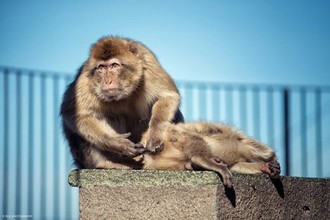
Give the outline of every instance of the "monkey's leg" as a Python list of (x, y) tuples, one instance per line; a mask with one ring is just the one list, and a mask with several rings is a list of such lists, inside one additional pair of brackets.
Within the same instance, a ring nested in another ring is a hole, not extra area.
[(222, 133), (220, 126), (213, 124), (205, 122), (195, 122), (191, 123), (185, 123), (179, 124), (180, 127), (184, 129), (198, 133), (204, 135), (210, 135)]
[(240, 162), (236, 163), (228, 169), (230, 170), (230, 171), (238, 173), (253, 174), (261, 173), (264, 172), (260, 169), (266, 164), (263, 162)]
[(249, 160), (261, 162), (270, 162), (275, 157), (275, 153), (272, 148), (271, 148), (256, 141), (250, 138), (245, 138), (240, 141), (242, 142), (244, 146), (240, 148), (240, 151), (243, 156)]
[(230, 171), (239, 173), (252, 174), (264, 173), (268, 175), (272, 178), (276, 178), (279, 176), (280, 172), (280, 166), (278, 162), (277, 162), (275, 158), (273, 161), (267, 162), (239, 162), (230, 167)]
[(232, 176), (226, 165), (225, 165), (221, 163), (217, 163), (216, 160), (215, 160), (211, 158), (207, 158), (200, 156), (193, 156), (191, 159), (191, 163), (205, 169), (214, 171), (219, 173), (222, 177), (224, 185), (230, 188), (232, 187), (232, 179), (231, 181)]

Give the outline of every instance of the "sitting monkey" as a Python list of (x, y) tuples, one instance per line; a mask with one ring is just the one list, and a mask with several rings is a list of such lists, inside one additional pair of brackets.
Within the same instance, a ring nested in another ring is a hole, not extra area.
[(180, 94), (173, 80), (163, 68), (153, 53), (143, 44), (130, 39), (115, 37), (104, 37), (92, 45), (88, 58), (79, 70), (75, 79), (68, 87), (64, 95), (61, 107), (62, 126), (64, 134), (69, 144), (74, 161), (78, 168), (92, 169), (99, 168), (136, 169), (140, 168), (140, 164), (134, 162), (132, 158), (143, 153), (146, 149), (136, 144), (140, 140), (143, 133), (145, 133), (146, 148), (150, 151), (156, 152), (160, 143), (160, 136), (162, 125), (168, 123), (183, 122), (183, 117), (179, 109), (180, 101)]
[[(240, 132), (227, 125), (217, 124), (201, 122), (192, 123), (168, 124), (162, 135), (163, 146), (162, 150), (156, 153), (152, 152), (146, 152), (143, 156), (143, 169), (172, 170), (182, 170), (186, 169), (191, 170), (197, 167), (218, 172), (222, 177), (224, 185), (228, 187), (232, 187), (231, 172), (245, 173), (249, 174), (264, 173), (268, 174), (272, 178), (278, 178), (280, 173), (280, 166), (272, 149), (251, 138), (246, 136)], [(141, 141), (142, 146), (146, 143), (144, 135)]]

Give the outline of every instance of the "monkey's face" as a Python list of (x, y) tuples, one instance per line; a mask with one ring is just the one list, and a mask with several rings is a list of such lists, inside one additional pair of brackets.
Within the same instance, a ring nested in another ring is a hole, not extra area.
[(97, 96), (102, 100), (106, 102), (119, 101), (131, 96), (141, 83), (143, 78), (142, 61), (139, 55), (138, 43), (132, 41), (110, 37), (100, 39), (92, 48), (88, 64), (91, 72), (90, 76), (93, 88)]
[(100, 61), (96, 63), (96, 66), (92, 74), (93, 81), (93, 86), (94, 90), (99, 98), (105, 102), (118, 101), (126, 98), (130, 96), (138, 87), (142, 79), (142, 68), (139, 69), (138, 63), (133, 63), (123, 57), (119, 57), (117, 58), (112, 58), (108, 60), (104, 61)]

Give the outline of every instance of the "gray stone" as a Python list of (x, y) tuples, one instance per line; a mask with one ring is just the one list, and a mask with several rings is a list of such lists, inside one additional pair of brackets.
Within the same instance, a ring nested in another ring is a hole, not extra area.
[(208, 171), (175, 171), (127, 170), (73, 170), (69, 176), (69, 182), (71, 186), (79, 187), (79, 197), (80, 219), (330, 219), (330, 179), (312, 178), (283, 177), (279, 180), (271, 181), (266, 175), (247, 175), (237, 174), (233, 175), (234, 189), (228, 189), (224, 188), (220, 179), (216, 173)]

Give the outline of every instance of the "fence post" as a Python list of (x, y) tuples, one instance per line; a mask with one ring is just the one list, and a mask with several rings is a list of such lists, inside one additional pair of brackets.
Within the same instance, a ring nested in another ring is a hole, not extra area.
[(285, 161), (285, 175), (290, 175), (290, 114), (290, 108), (289, 90), (288, 88), (284, 88), (283, 93), (283, 109), (284, 119), (283, 123), (284, 127), (284, 143)]

